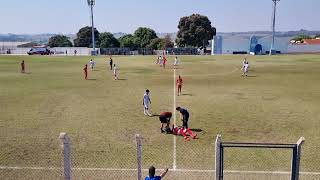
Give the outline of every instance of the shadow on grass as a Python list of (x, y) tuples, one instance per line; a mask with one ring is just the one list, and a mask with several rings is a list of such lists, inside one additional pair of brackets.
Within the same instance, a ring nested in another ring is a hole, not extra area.
[[(163, 69), (184, 69), (181, 67), (169, 67), (165, 66), (167, 67)], [(162, 68), (163, 68), (163, 67), (162, 66)]]
[(124, 81), (129, 80), (124, 78), (120, 78), (116, 80)]
[(193, 96), (193, 94), (189, 94), (185, 93), (187, 94), (182, 94), (182, 96)]
[(247, 75), (249, 76), (245, 76), (248, 77), (259, 77), (256, 75)]
[(200, 129), (190, 129), (191, 131), (198, 132), (202, 132), (204, 130)]
[(97, 80), (98, 79), (94, 79), (90, 78), (92, 79), (87, 79), (93, 81)]

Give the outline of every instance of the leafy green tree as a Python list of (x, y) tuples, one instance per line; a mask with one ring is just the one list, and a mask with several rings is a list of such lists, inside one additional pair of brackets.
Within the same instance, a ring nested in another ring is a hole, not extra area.
[(138, 43), (140, 48), (144, 48), (147, 47), (148, 44), (150, 44), (151, 40), (157, 38), (156, 32), (153, 30), (149, 28), (143, 27), (139, 27), (134, 33), (135, 40), (134, 41), (137, 45)]
[(129, 48), (132, 50), (136, 50), (138, 46), (139, 48), (140, 44), (137, 44), (136, 41), (135, 37), (133, 35), (129, 34), (128, 34), (126, 35), (125, 35), (119, 38), (120, 46), (120, 47), (124, 47)]
[(320, 34), (318, 34), (314, 37), (316, 38), (320, 38)]
[(216, 30), (215, 28), (211, 26), (211, 22), (208, 18), (208, 17), (200, 15), (201, 14), (193, 14), (190, 16), (182, 17), (180, 20), (178, 27), (179, 30), (177, 36), (176, 42), (179, 46), (184, 47), (200, 47), (204, 45), (208, 45), (208, 40), (212, 39), (215, 34), (216, 36)]
[[(77, 34), (77, 38), (74, 41), (74, 46), (77, 47), (92, 47), (92, 28), (88, 26), (81, 28)], [(99, 31), (95, 28), (94, 32), (95, 36), (95, 42), (97, 46), (97, 48), (100, 43), (99, 40)]]
[(174, 47), (174, 43), (173, 43), (169, 34), (167, 34), (163, 39), (162, 49), (169, 48), (173, 48)]
[(150, 49), (158, 50), (162, 49), (163, 43), (163, 39), (159, 38), (154, 38), (156, 39), (152, 39), (151, 41), (147, 46), (147, 48), (152, 48)]
[(49, 39), (48, 46), (53, 47), (72, 47), (72, 43), (68, 38), (67, 36), (61, 35), (56, 35), (54, 36)]
[(152, 40), (151, 41), (149, 45), (147, 45), (147, 47), (155, 50), (164, 50), (165, 48), (169, 48), (174, 47), (174, 43), (171, 40), (170, 36), (168, 35), (166, 35), (165, 38), (156, 38)]
[(105, 33), (100, 33), (99, 37), (100, 43), (100, 48), (111, 48), (120, 47), (120, 45), (119, 41), (115, 38), (113, 34), (108, 32), (103, 32)]

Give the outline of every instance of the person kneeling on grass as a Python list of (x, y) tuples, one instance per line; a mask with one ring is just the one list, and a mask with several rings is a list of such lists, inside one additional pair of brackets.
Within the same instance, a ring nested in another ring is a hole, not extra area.
[(155, 176), (155, 170), (156, 170), (154, 166), (151, 166), (149, 169), (149, 176), (145, 177), (145, 180), (160, 180), (167, 174), (168, 170), (168, 168), (159, 176)]
[[(160, 112), (159, 119), (161, 123), (161, 133), (169, 133), (170, 131), (170, 120), (172, 116), (172, 113), (170, 112), (162, 112), (161, 114)], [(163, 130), (163, 127), (165, 123), (166, 125), (165, 130)]]
[(197, 138), (197, 134), (193, 134), (191, 130), (189, 128), (179, 127), (174, 127), (174, 124), (171, 131), (173, 132), (171, 133), (175, 135), (179, 135), (183, 136), (186, 141), (190, 141), (189, 136), (188, 138), (188, 134), (192, 139), (196, 139)]

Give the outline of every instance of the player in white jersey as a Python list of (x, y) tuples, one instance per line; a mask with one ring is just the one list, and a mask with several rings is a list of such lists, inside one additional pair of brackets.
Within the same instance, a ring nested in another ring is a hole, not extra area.
[(119, 70), (119, 69), (116, 65), (115, 63), (113, 69), (114, 80), (118, 80)]
[(246, 58), (244, 58), (242, 65), (241, 71), (243, 71), (245, 66), (245, 64), (249, 63), (248, 62)]
[(151, 99), (150, 101), (149, 92), (151, 92), (147, 89), (144, 95), (143, 100), (144, 111), (144, 115), (147, 115), (151, 117), (152, 116), (149, 112), (149, 104), (151, 104)]
[(156, 64), (159, 64), (160, 62), (160, 56), (158, 56), (156, 62)]
[(249, 64), (250, 63), (246, 62), (243, 68), (243, 72), (242, 76), (245, 76), (243, 75), (247, 76), (248, 72)]
[(163, 57), (161, 55), (159, 58), (159, 61), (160, 67), (163, 63)]
[(89, 62), (89, 64), (92, 71), (94, 68), (95, 62), (91, 59)]
[(174, 60), (174, 66), (178, 66), (179, 62), (177, 55)]

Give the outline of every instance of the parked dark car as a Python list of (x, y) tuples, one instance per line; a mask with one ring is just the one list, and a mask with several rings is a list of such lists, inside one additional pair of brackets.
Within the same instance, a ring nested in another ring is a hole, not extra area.
[(30, 49), (27, 53), (29, 54), (27, 55), (50, 55), (51, 53), (49, 49), (45, 48), (34, 48)]

